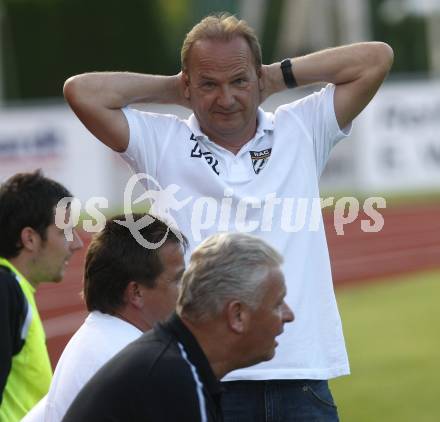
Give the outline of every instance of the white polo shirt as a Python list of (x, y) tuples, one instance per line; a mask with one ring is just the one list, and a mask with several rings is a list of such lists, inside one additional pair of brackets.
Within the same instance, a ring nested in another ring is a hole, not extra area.
[(173, 116), (143, 112), (127, 108), (123, 109), (130, 128), (129, 146), (122, 156), (135, 172), (148, 174), (142, 180), (152, 201), (151, 211), (173, 223), (188, 237), (191, 250), (206, 237), (219, 231), (244, 231), (263, 238), (283, 255), (285, 260), (283, 268), (287, 285), (287, 302), (295, 314), (295, 322), (286, 325), (273, 360), (230, 373), (224, 380), (307, 379), (326, 379), (350, 373), (340, 319), (334, 295), (328, 251), (320, 208), (318, 182), (332, 147), (349, 132), (340, 130), (335, 115), (333, 102), (334, 86), (330, 84), (322, 90), (290, 104), (281, 106), (273, 114), (258, 110), (258, 127), (255, 135), (236, 155), (212, 142), (202, 133), (194, 114), (186, 121)]
[(58, 422), (62, 420), (70, 405), (82, 388), (89, 380), (102, 366), (127, 345), (138, 338), (143, 333), (139, 329), (127, 322), (117, 317), (97, 311), (93, 311), (88, 316), (85, 321), (66, 346), (58, 362), (48, 394), (42, 400), (44, 404), (44, 412), (37, 407), (35, 411), (45, 416), (42, 420), (40, 416), (27, 420), (32, 421), (43, 420), (47, 422)]

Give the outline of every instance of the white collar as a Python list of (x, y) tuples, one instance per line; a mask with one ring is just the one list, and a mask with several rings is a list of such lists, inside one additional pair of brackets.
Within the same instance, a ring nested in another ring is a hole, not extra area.
[[(254, 138), (257, 138), (263, 135), (264, 131), (274, 131), (274, 125), (273, 116), (269, 116), (264, 112), (262, 108), (258, 107), (257, 112), (257, 129)], [(200, 127), (199, 123), (196, 117), (193, 112), (185, 122), (191, 131), (192, 131), (195, 138), (198, 139), (208, 138), (202, 131)]]

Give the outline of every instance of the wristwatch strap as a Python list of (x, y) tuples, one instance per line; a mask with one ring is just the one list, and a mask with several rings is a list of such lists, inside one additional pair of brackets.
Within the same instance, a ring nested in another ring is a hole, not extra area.
[(292, 65), (291, 60), (287, 58), (282, 61), (281, 62), (281, 69), (285, 83), (288, 88), (294, 88), (298, 85), (292, 71)]

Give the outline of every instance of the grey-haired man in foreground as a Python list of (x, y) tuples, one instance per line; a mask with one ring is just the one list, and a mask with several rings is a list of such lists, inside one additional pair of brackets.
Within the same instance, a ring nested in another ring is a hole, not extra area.
[(282, 257), (264, 241), (249, 235), (236, 233), (214, 235), (202, 242), (193, 253), (188, 267), (183, 276), (176, 312), (166, 323), (159, 325), (128, 346), (98, 371), (73, 402), (63, 421), (68, 422), (87, 420), (111, 421), (188, 422), (211, 422), (223, 420), (220, 404), (221, 388), (219, 380), (232, 370), (269, 360), (274, 356), (277, 343), (275, 338), (282, 333), (284, 324), (294, 320), (293, 313), (285, 302), (286, 288), (281, 267)]

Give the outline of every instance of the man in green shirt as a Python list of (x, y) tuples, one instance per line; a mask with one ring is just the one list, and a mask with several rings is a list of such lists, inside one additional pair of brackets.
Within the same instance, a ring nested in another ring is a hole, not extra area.
[(71, 242), (66, 238), (64, 231), (55, 225), (55, 207), (62, 198), (72, 196), (68, 190), (60, 184), (43, 176), (39, 170), (33, 173), (19, 173), (7, 180), (0, 188), (0, 346), (0, 421), (14, 422), (19, 420), (47, 393), (52, 376), (52, 371), (47, 350), (45, 335), (35, 301), (35, 292), (41, 282), (58, 282), (62, 280), (65, 268), (72, 254), (82, 247), (82, 242), (74, 230)]

